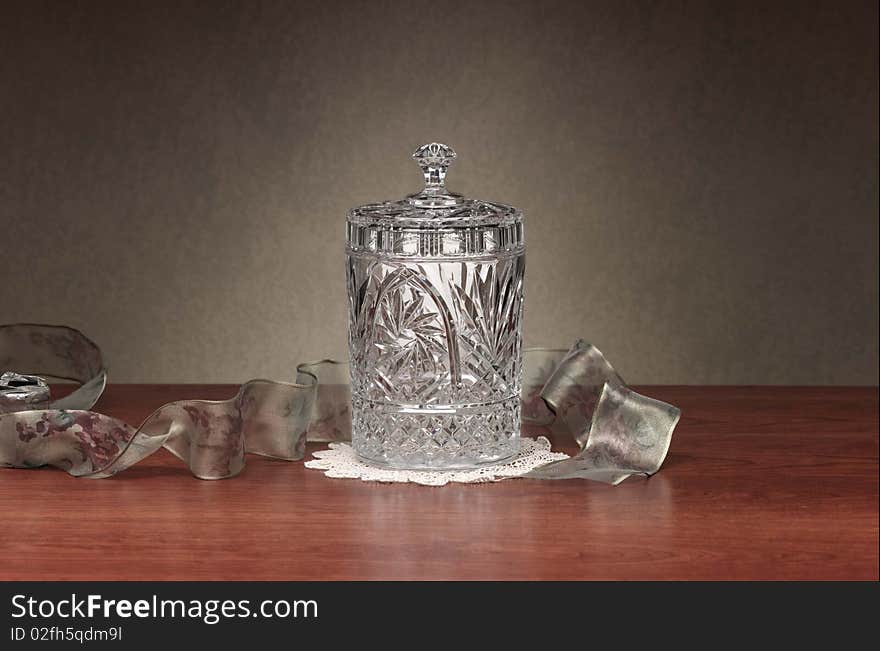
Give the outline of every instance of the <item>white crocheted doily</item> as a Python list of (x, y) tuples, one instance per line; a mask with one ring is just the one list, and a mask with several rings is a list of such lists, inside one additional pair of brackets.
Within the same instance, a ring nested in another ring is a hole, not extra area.
[(367, 464), (358, 457), (350, 445), (343, 443), (330, 443), (329, 449), (313, 452), (314, 459), (304, 463), (307, 468), (322, 470), (327, 477), (353, 479), (382, 482), (407, 482), (433, 486), (441, 486), (450, 482), (461, 483), (473, 483), (492, 482), (520, 476), (539, 466), (555, 461), (569, 458), (567, 454), (551, 451), (551, 444), (547, 438), (540, 436), (536, 438), (522, 438), (519, 453), (508, 462), (483, 466), (475, 469), (439, 471), (417, 470), (401, 470), (382, 468)]

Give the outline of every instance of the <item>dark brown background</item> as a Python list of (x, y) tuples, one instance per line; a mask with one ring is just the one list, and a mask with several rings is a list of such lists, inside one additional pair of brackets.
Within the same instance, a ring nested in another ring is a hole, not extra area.
[(453, 189), (522, 206), (528, 216), (527, 345), (567, 345), (580, 335), (598, 344), (629, 381), (645, 383), (878, 383), (878, 3), (868, 2), (424, 2), (0, 3), (0, 321), (61, 321), (80, 327), (104, 346), (114, 381), (239, 381), (251, 376), (290, 377), (295, 360), (344, 352), (343, 222), (346, 208), (366, 201), (398, 197), (420, 186), (409, 152), (424, 141), (445, 140), (460, 152), (449, 181)]

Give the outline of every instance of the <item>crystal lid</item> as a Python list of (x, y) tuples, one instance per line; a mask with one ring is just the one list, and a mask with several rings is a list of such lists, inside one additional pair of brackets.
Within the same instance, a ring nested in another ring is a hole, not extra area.
[(464, 197), (460, 194), (448, 191), (445, 182), (448, 168), (457, 156), (455, 151), (449, 146), (435, 142), (420, 146), (412, 156), (422, 169), (425, 185), (422, 191), (408, 196), (400, 200), (366, 204), (352, 209), (348, 216), (348, 223), (375, 227), (425, 229), (433, 230), (450, 228), (504, 226), (520, 223), (522, 219), (521, 211), (508, 205)]

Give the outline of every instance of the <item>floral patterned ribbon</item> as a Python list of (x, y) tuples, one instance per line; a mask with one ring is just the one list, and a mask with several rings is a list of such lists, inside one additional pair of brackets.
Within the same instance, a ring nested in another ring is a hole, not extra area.
[[(0, 370), (17, 371), (0, 377), (0, 466), (13, 468), (58, 467), (77, 477), (108, 478), (164, 447), (187, 464), (194, 476), (205, 480), (234, 477), (243, 469), (247, 452), (287, 460), (303, 459), (306, 441), (342, 441), (350, 439), (348, 364), (327, 360), (299, 364), (295, 383), (255, 379), (244, 383), (234, 397), (223, 401), (189, 400), (163, 404), (136, 428), (116, 418), (88, 410), (97, 402), (107, 382), (100, 349), (79, 331), (63, 326), (16, 324), (0, 326)], [(616, 484), (634, 474), (650, 475), (660, 470), (681, 412), (676, 407), (641, 395), (629, 389), (598, 349), (579, 340), (571, 349), (528, 349), (524, 350), (523, 417), (526, 423), (545, 426), (562, 425), (581, 449), (575, 457), (541, 466), (526, 476), (539, 479), (589, 479)], [(40, 376), (71, 380), (82, 386), (58, 401), (49, 400), (48, 388)]]

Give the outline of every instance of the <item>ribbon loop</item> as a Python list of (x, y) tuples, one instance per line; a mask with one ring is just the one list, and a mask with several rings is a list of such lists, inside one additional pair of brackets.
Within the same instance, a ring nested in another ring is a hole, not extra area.
[[(138, 428), (89, 409), (102, 393), (107, 378), (99, 348), (78, 331), (62, 326), (16, 324), (0, 327), (0, 365), (82, 382), (82, 386), (66, 397), (48, 404), (48, 388), (40, 377), (11, 374), (0, 388), (0, 466), (19, 468), (55, 466), (74, 476), (103, 478), (115, 475), (163, 447), (186, 463), (195, 478), (218, 479), (233, 477), (243, 470), (247, 452), (287, 460), (303, 459), (306, 441), (350, 441), (350, 397), (348, 365), (328, 359), (298, 365), (295, 384), (257, 379), (244, 383), (234, 397), (220, 401), (189, 400), (169, 403), (155, 410)], [(581, 449), (576, 456), (539, 467), (525, 476), (541, 479), (590, 479), (616, 484), (633, 474), (654, 474), (664, 461), (680, 411), (675, 407), (631, 391), (597, 348), (580, 340), (570, 349), (528, 349), (524, 351), (523, 416), (527, 424), (563, 424)], [(15, 399), (15, 394), (30, 386), (30, 402)]]

